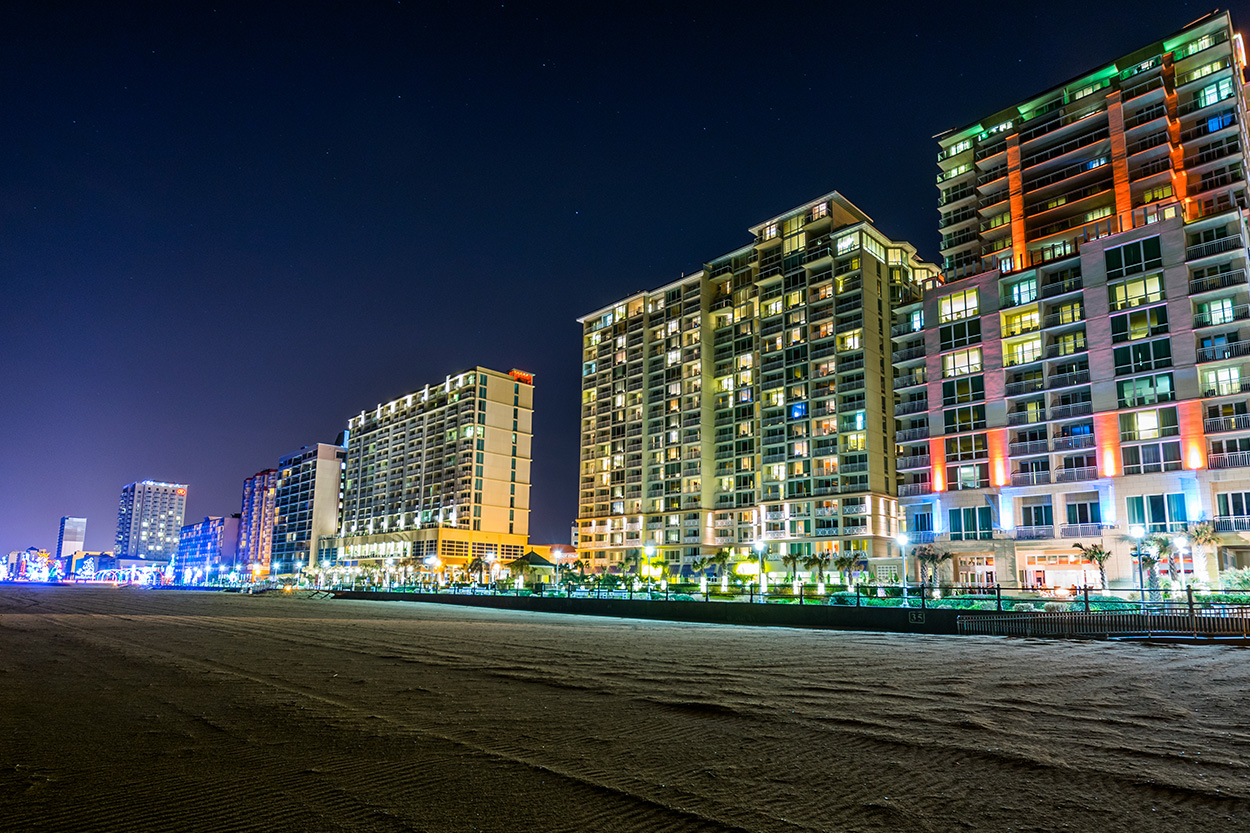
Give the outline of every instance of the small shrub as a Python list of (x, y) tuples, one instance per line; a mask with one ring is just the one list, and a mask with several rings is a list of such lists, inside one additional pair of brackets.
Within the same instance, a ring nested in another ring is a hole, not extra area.
[(1043, 607), (1044, 612), (1053, 613), (1063, 612), (1067, 610), (1070, 603), (1057, 601), (1049, 601), (1044, 604)]
[(1034, 604), (1025, 602), (1018, 602), (1013, 604), (1011, 608), (1012, 612), (1025, 613), (1031, 613), (1036, 611)]
[(693, 596), (685, 593), (679, 593), (672, 598), (676, 601), (694, 601)]
[(1224, 590), (1243, 591), (1250, 591), (1250, 568), (1244, 568), (1242, 569), (1232, 569), (1221, 571), (1219, 578), (1219, 583)]

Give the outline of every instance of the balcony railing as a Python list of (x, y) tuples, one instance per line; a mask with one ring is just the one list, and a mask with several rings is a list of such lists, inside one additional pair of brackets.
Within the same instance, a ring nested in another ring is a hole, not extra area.
[(930, 455), (925, 454), (923, 455), (917, 455), (901, 456), (897, 458), (897, 468), (901, 470), (905, 469), (926, 468), (930, 465)]
[(1204, 433), (1216, 433), (1245, 430), (1250, 430), (1250, 413), (1230, 416), (1204, 419)]
[(1038, 423), (1046, 420), (1045, 409), (1038, 409), (1036, 410), (1012, 412), (1007, 415), (1008, 425), (1012, 426)]
[(1015, 529), (1015, 538), (1018, 540), (1034, 540), (1054, 538), (1054, 529), (1053, 525), (1045, 525), (1043, 526), (1017, 526)]
[(1061, 436), (1053, 439), (1053, 448), (1056, 452), (1088, 448), (1092, 448), (1095, 443), (1093, 434), (1084, 434), (1065, 437)]
[(1055, 406), (1051, 408), (1051, 419), (1056, 420), (1063, 420), (1092, 414), (1093, 410), (1092, 402), (1079, 402), (1066, 405)]
[(1059, 281), (1049, 283), (1042, 286), (1041, 291), (1042, 297), (1047, 298), (1080, 290), (1083, 288), (1082, 278), (1078, 276)]
[(1036, 349), (1032, 350), (1014, 352), (1004, 356), (1003, 367), (1011, 367), (1026, 364), (1038, 361), (1042, 359), (1043, 353), (1041, 349)]
[(1097, 467), (1080, 467), (1078, 468), (1067, 468), (1059, 469), (1056, 473), (1055, 483), (1084, 481), (1093, 480), (1098, 478)]
[(927, 400), (918, 400), (920, 401), (906, 402), (897, 404), (895, 408), (895, 416), (903, 416), (923, 412), (928, 410), (928, 405)]
[(1211, 454), (1208, 457), (1208, 468), (1213, 469), (1237, 468), (1250, 466), (1250, 452), (1229, 452), (1231, 453)]
[(1239, 305), (1227, 310), (1221, 308), (1214, 312), (1198, 312), (1193, 317), (1193, 327), (1198, 328), (1225, 325), (1250, 318), (1250, 305)]
[(1085, 523), (1083, 524), (1064, 524), (1060, 525), (1060, 536), (1064, 538), (1077, 538), (1100, 537), (1103, 533), (1104, 529), (1114, 528), (1113, 525), (1105, 525), (1097, 523)]
[(1009, 444), (1009, 456), (1022, 456), (1043, 454), (1048, 452), (1049, 448), (1049, 444), (1047, 440), (1033, 440), (1035, 441), (1018, 442)]
[(1047, 315), (1044, 320), (1044, 326), (1048, 328), (1078, 323), (1085, 320), (1084, 311), (1082, 307), (1076, 307)]
[(901, 430), (896, 432), (895, 437), (895, 443), (901, 443), (912, 442), (929, 438), (929, 428), (925, 426), (920, 427)]
[(1048, 389), (1054, 389), (1090, 383), (1090, 374), (1088, 370), (1080, 370), (1072, 372), (1053, 376), (1048, 380)]
[(1244, 248), (1242, 237), (1238, 235), (1231, 235), (1226, 237), (1188, 247), (1186, 251), (1186, 259), (1190, 260), (1207, 257), (1239, 249)]
[(906, 348), (893, 352), (892, 359), (894, 363), (905, 361), (924, 356), (926, 351), (923, 346)]
[(1050, 471), (1046, 470), (1040, 471), (1023, 471), (1013, 472), (1011, 476), (1011, 486), (1029, 486), (1050, 483)]
[(1247, 282), (1245, 269), (1226, 272), (1194, 279), (1189, 282), (1189, 290), (1191, 294), (1203, 293), (1235, 286), (1245, 285)]
[(923, 384), (927, 381), (922, 374), (909, 374), (895, 378), (893, 385), (894, 389), (897, 389)]
[(1008, 383), (1005, 387), (1005, 396), (1015, 396), (1026, 395), (1043, 390), (1045, 386), (1045, 382), (1041, 379), (1032, 379), (1028, 380)]
[(1198, 348), (1196, 355), (1196, 362), (1201, 363), (1219, 361), (1250, 355), (1250, 341), (1239, 341), (1220, 345)]
[(1203, 390), (1203, 396), (1209, 398), (1236, 395), (1250, 393), (1250, 380), (1242, 380), (1235, 382), (1231, 381), (1218, 383), (1216, 387), (1212, 388), (1207, 388)]
[(1231, 532), (1236, 531), (1243, 532), (1250, 531), (1250, 516), (1229, 516), (1216, 516), (1213, 520), (1215, 531), (1220, 532)]
[(932, 483), (914, 483), (912, 484), (900, 484), (898, 488), (899, 496), (913, 496), (933, 493)]

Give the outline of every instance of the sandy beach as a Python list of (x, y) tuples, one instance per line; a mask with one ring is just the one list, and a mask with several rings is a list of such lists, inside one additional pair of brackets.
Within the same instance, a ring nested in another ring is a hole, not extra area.
[(0, 831), (951, 831), (1234, 831), (1250, 825), (1250, 655), (1242, 649), (894, 635), (644, 622), (423, 605), (114, 588), (66, 588), (0, 585)]

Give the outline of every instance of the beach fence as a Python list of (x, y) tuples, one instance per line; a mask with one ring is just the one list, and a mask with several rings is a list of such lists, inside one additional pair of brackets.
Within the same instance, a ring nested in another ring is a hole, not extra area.
[(957, 621), (958, 633), (966, 635), (983, 635), (1065, 638), (1120, 638), (1187, 637), (1195, 639), (1250, 639), (1250, 606), (1214, 604), (1200, 607), (1187, 603), (1148, 602), (1137, 611), (1057, 612), (1040, 612), (1017, 614), (962, 616)]

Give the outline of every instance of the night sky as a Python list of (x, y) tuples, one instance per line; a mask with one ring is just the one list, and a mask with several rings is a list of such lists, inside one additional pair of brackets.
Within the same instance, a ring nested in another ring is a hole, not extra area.
[[(88, 517), (87, 549), (112, 549), (119, 489), (147, 477), (189, 483), (187, 521), (239, 511), (242, 480), (304, 444), (332, 441), (353, 414), (475, 364), (536, 373), (531, 541), (564, 544), (576, 513), (580, 345), (576, 318), (638, 290), (654, 288), (749, 240), (748, 226), (837, 188), (886, 232), (937, 258), (935, 134), (974, 120), (1172, 33), (1211, 8), (1179, 2), (938, 3), (899, 7), (824, 3), (682, 6), (373, 2), (348, 3), (5, 3), (0, 6), (0, 289), (0, 430), (0, 551), (55, 544), (60, 515)], [(1250, 2), (1232, 7), (1234, 22), (1250, 26)]]

